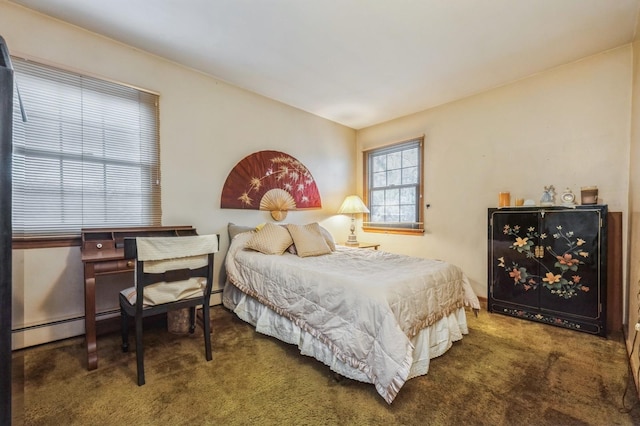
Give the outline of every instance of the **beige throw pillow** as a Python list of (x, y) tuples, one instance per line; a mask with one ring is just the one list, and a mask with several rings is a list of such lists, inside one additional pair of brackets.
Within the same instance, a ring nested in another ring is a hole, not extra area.
[(281, 226), (268, 223), (258, 231), (257, 231), (247, 243), (246, 247), (260, 252), (266, 254), (276, 254), (281, 255), (293, 242), (288, 230), (282, 226)]
[(313, 223), (305, 225), (298, 225), (290, 224), (286, 226), (293, 240), (296, 250), (298, 256), (302, 257), (323, 255), (331, 253), (331, 249), (327, 243), (318, 223)]
[[(336, 244), (334, 239), (330, 232), (325, 228), (319, 225), (320, 230), (325, 239), (325, 241), (331, 250), (331, 251), (335, 251), (336, 249)], [(288, 252), (292, 254), (297, 255), (297, 252), (295, 244), (292, 244), (287, 250)]]

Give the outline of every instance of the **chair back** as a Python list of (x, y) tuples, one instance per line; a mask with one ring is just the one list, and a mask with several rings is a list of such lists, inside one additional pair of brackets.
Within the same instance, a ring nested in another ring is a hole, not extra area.
[[(181, 300), (196, 298), (204, 299), (208, 307), (213, 281), (213, 265), (214, 253), (218, 251), (219, 235), (198, 235), (194, 236), (124, 238), (125, 259), (135, 259), (135, 300), (136, 310), (140, 311), (145, 307), (175, 302)], [(132, 304), (135, 302), (128, 297)]]

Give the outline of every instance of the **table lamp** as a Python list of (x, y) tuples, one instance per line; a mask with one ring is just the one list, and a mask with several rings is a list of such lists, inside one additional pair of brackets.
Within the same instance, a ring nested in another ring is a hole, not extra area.
[(356, 237), (355, 232), (355, 215), (362, 213), (369, 213), (369, 209), (367, 207), (360, 198), (359, 196), (355, 195), (347, 196), (338, 211), (338, 214), (351, 214), (351, 219), (350, 234), (346, 243), (345, 244), (349, 246), (356, 246), (359, 244)]

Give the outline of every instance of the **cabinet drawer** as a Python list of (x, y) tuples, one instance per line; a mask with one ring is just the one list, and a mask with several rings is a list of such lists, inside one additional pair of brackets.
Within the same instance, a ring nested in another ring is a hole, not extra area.
[(121, 260), (117, 260), (101, 262), (95, 264), (95, 273), (98, 274), (110, 273), (124, 271), (133, 271), (136, 262), (132, 259), (123, 259)]

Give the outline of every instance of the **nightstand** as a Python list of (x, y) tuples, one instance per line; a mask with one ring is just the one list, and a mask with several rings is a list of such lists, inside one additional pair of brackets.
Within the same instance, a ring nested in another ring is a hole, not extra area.
[(347, 245), (345, 242), (339, 244), (347, 247), (360, 248), (371, 248), (377, 251), (380, 245), (379, 243), (363, 242), (359, 242), (358, 245)]

